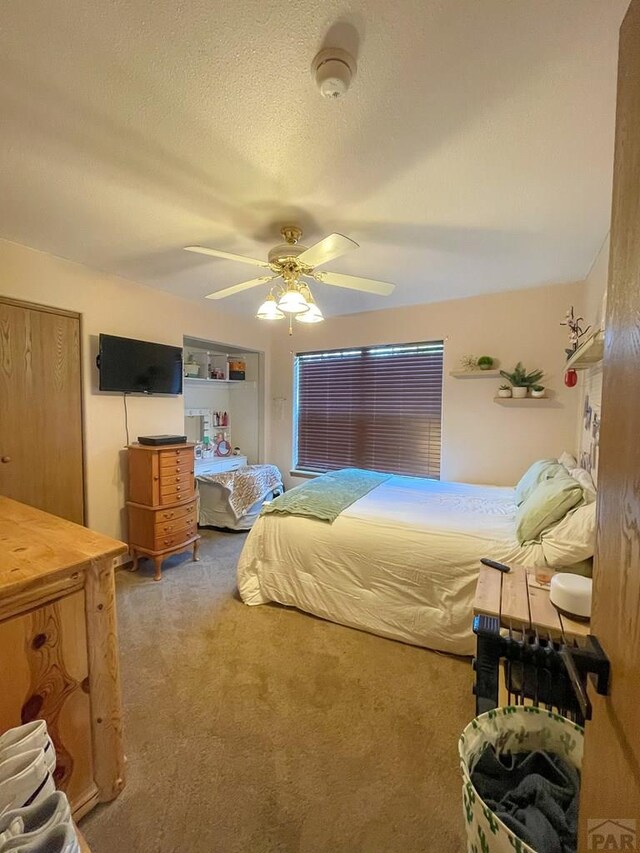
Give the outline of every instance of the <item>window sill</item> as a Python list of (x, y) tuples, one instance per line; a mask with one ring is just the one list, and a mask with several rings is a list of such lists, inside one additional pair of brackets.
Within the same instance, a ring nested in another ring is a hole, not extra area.
[(302, 478), (312, 479), (323, 475), (318, 472), (313, 472), (301, 470), (294, 469), (289, 472), (290, 476)]

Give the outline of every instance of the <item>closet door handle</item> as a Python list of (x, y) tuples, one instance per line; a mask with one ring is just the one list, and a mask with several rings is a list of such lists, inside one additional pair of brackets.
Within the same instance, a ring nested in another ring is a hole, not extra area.
[(11, 461), (11, 457), (6, 455), (1, 457), (0, 458), (0, 462), (2, 462), (4, 464), (10, 463)]

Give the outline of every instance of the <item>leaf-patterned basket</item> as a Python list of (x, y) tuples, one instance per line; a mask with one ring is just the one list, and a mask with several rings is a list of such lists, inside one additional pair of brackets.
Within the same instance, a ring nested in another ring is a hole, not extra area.
[(478, 758), (488, 745), (494, 745), (497, 751), (514, 753), (542, 749), (558, 754), (577, 769), (581, 769), (584, 730), (563, 716), (539, 708), (524, 706), (497, 708), (474, 719), (461, 734), (458, 746), (463, 785), (462, 790), (464, 819), (467, 833), (467, 853), (543, 853), (532, 848), (516, 837), (485, 803), (472, 784), (470, 775)]

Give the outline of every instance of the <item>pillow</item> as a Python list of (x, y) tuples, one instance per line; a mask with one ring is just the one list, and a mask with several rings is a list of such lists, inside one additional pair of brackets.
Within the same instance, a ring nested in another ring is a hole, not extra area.
[(532, 541), (537, 541), (540, 534), (553, 524), (561, 520), (569, 510), (576, 506), (583, 498), (582, 489), (577, 481), (565, 473), (561, 473), (551, 479), (542, 480), (519, 507), (516, 513), (516, 536), (520, 544)]
[(558, 457), (558, 462), (566, 468), (570, 473), (572, 469), (576, 468), (578, 464), (574, 456), (565, 451)]
[(596, 496), (596, 486), (589, 472), (587, 472), (584, 468), (576, 467), (569, 471), (570, 476), (574, 478), (579, 483), (583, 490), (585, 501), (589, 503), (595, 502)]
[(569, 511), (561, 521), (543, 532), (541, 538), (541, 543), (546, 562), (550, 566), (557, 569), (568, 567), (590, 558), (594, 555), (596, 536), (596, 502), (590, 502)]
[(515, 488), (515, 500), (517, 505), (522, 504), (534, 490), (540, 482), (554, 477), (559, 474), (566, 474), (565, 470), (556, 459), (543, 459), (533, 463), (520, 480)]

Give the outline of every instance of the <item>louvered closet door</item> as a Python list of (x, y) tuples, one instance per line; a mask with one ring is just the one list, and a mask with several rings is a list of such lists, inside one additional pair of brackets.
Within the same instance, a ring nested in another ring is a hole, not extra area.
[(0, 299), (0, 494), (4, 495), (81, 524), (84, 520), (80, 339), (80, 321), (78, 315), (7, 300)]
[(302, 470), (321, 472), (351, 467), (435, 478), (440, 476), (443, 354), (443, 343), (439, 342), (368, 348), (357, 350), (298, 354), (296, 361), (297, 467)]

